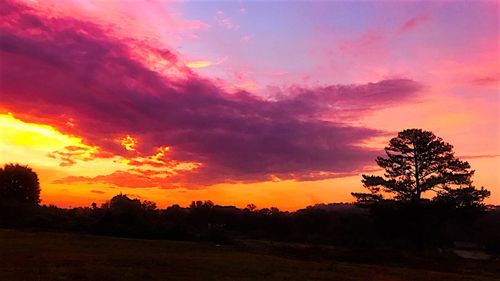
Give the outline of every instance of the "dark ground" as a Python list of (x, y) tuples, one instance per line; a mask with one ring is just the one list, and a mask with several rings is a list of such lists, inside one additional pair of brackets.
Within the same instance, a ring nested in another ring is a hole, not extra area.
[(21, 280), (69, 280), (73, 281), (86, 280), (271, 280), (364, 280), (391, 281), (402, 280), (407, 281), (430, 280), (500, 280), (500, 260), (479, 261), (460, 259), (447, 254), (430, 256), (406, 257), (396, 254), (372, 253), (361, 250), (340, 251), (336, 254), (334, 249), (322, 249), (305, 245), (250, 241), (242, 242), (232, 246), (201, 243), (126, 239), (84, 235), (0, 230), (0, 280), (12, 281)]

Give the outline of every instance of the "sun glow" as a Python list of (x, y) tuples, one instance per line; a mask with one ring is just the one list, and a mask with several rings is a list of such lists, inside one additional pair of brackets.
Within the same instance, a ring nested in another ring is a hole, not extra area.
[(212, 66), (219, 65), (223, 63), (227, 60), (228, 57), (226, 56), (215, 61), (207, 60), (203, 60), (191, 61), (186, 63), (186, 66), (190, 68), (204, 68)]
[(187, 65), (188, 67), (193, 68), (203, 68), (208, 67), (214, 64), (210, 61), (204, 60), (202, 61), (198, 61), (188, 62)]
[(69, 167), (74, 165), (77, 160), (84, 161), (93, 160), (99, 151), (98, 147), (85, 144), (81, 138), (75, 136), (64, 134), (53, 127), (49, 125), (25, 122), (16, 118), (12, 113), (0, 114), (0, 163), (5, 163), (27, 159), (31, 165), (38, 166), (54, 166)]
[(24, 122), (16, 118), (11, 114), (0, 114), (0, 138), (3, 144), (7, 143), (18, 146), (26, 146), (49, 150), (59, 149), (68, 146), (81, 146), (82, 139), (73, 136), (67, 135), (61, 133), (51, 126)]

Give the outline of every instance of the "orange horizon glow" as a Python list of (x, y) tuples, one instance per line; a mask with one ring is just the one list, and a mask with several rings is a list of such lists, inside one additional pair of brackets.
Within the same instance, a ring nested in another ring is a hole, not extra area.
[[(0, 114), (0, 165), (15, 162), (29, 165), (38, 173), (41, 185), (41, 194), (42, 204), (64, 207), (72, 207), (89, 206), (93, 202), (101, 204), (107, 201), (119, 193), (124, 193), (132, 197), (156, 202), (160, 208), (176, 204), (187, 206), (194, 200), (209, 200), (222, 205), (234, 205), (242, 208), (249, 204), (255, 204), (258, 208), (277, 207), (282, 210), (293, 211), (311, 205), (323, 203), (346, 202), (353, 202), (350, 192), (358, 192), (363, 190), (360, 180), (360, 175), (325, 180), (300, 182), (291, 180), (279, 180), (255, 183), (239, 184), (220, 184), (194, 189), (179, 187), (172, 189), (164, 189), (155, 187), (143, 188), (132, 188), (99, 183), (74, 183), (68, 184), (54, 183), (59, 179), (70, 175), (85, 176), (96, 176), (102, 171), (115, 171), (126, 168), (130, 161), (124, 159), (112, 158), (87, 161), (83, 158), (78, 159), (76, 164), (70, 167), (58, 167), (57, 160), (48, 156), (55, 150), (62, 149), (68, 146), (85, 146), (80, 138), (63, 134), (49, 125), (24, 122), (17, 118), (12, 114)], [(498, 164), (500, 157), (494, 156), (471, 159), (467, 159), (476, 170), (475, 181), (476, 185), (490, 188), (492, 195), (485, 203), (494, 204), (500, 204), (500, 197), (492, 186), (499, 179), (493, 174), (484, 172), (485, 168), (494, 163)], [(157, 163), (169, 152), (170, 147), (160, 147), (156, 153), (147, 159)], [(132, 136), (125, 136), (125, 145), (135, 145)], [(28, 161), (12, 161), (12, 159), (21, 159), (27, 152), (30, 156)], [(287, 200), (278, 202), (275, 198), (281, 198), (282, 194), (287, 194)], [(382, 140), (376, 139), (372, 146), (380, 144)]]

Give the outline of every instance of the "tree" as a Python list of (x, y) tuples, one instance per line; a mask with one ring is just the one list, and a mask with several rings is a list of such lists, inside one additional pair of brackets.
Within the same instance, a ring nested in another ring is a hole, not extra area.
[(192, 201), (189, 207), (189, 208), (193, 210), (200, 209), (213, 209), (215, 205), (214, 204), (212, 201), (208, 200), (204, 201), (199, 200), (197, 201)]
[(471, 178), (474, 173), (468, 162), (462, 161), (455, 157), (452, 146), (430, 132), (419, 129), (406, 129), (390, 140), (389, 144), (385, 149), (386, 157), (377, 157), (376, 161), (379, 166), (384, 169), (384, 176), (363, 175), (362, 183), (371, 193), (352, 193), (359, 203), (371, 203), (386, 200), (383, 195), (392, 194), (395, 201), (412, 202), (418, 202), (422, 200), (422, 195), (429, 191), (435, 191), (438, 199), (457, 200), (469, 200), (457, 204), (475, 204), (481, 202), (485, 197), (489, 196), (489, 192), (483, 188), (479, 191), (473, 187)]
[(38, 205), (40, 201), (40, 188), (37, 174), (29, 167), (17, 164), (7, 164), (2, 168), (0, 168), (0, 200), (21, 203), (26, 203), (36, 205)]
[(112, 198), (109, 203), (109, 209), (114, 215), (119, 216), (138, 216), (141, 212), (141, 208), (142, 208), (140, 200), (136, 199), (132, 199), (125, 195), (120, 193)]
[(476, 189), (473, 185), (467, 187), (456, 189), (445, 190), (444, 192), (439, 192), (437, 196), (435, 197), (435, 201), (452, 207), (458, 209), (471, 209), (482, 210), (486, 207), (482, 203), (483, 200), (490, 196), (491, 193), (483, 187)]
[(255, 211), (257, 208), (255, 204), (251, 203), (249, 205), (248, 203), (245, 209), (246, 210), (250, 211), (251, 212)]

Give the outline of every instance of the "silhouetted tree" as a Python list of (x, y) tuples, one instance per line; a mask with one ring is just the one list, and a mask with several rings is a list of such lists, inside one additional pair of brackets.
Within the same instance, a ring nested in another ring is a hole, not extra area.
[(157, 211), (157, 206), (155, 202), (147, 200), (144, 200), (141, 204), (141, 206), (144, 211), (149, 213)]
[(110, 200), (109, 205), (109, 209), (114, 215), (119, 216), (138, 216), (141, 212), (142, 206), (140, 200), (136, 199), (132, 199), (125, 195), (120, 193), (120, 194), (115, 196)]
[(197, 201), (192, 201), (189, 207), (189, 208), (194, 209), (211, 209), (214, 207), (214, 203), (212, 201), (208, 200), (204, 201), (199, 200)]
[(0, 200), (5, 201), (37, 205), (40, 201), (40, 188), (37, 174), (29, 167), (17, 164), (7, 164), (2, 168), (0, 168)]
[[(419, 129), (408, 129), (398, 133), (397, 137), (391, 139), (388, 145), (385, 149), (386, 157), (377, 157), (376, 162), (384, 171), (383, 176), (369, 175), (363, 175), (362, 183), (371, 193), (352, 193), (356, 198), (359, 205), (370, 207), (378, 233), (385, 239), (403, 244), (410, 243), (419, 248), (443, 245), (458, 237), (454, 234), (448, 235), (448, 230), (452, 228), (459, 233), (467, 233), (462, 237), (468, 239), (474, 235), (474, 231), (470, 226), (483, 212), (484, 206), (482, 202), (490, 193), (485, 188), (477, 189), (472, 185), (471, 177), (474, 173), (468, 162), (459, 160), (454, 154), (452, 146), (430, 132)], [(424, 199), (424, 194), (431, 191), (436, 193), (432, 200)]]
[(253, 212), (254, 211), (257, 209), (256, 205), (252, 203), (249, 204), (248, 203), (245, 209), (246, 210)]
[(485, 207), (483, 203), (482, 204), (483, 200), (490, 196), (491, 192), (483, 188), (477, 189), (473, 185), (462, 188), (445, 190), (446, 191), (441, 192), (435, 197), (435, 201), (448, 205), (452, 206), (455, 208), (461, 209), (465, 208), (470, 209), (484, 209)]
[(454, 156), (453, 146), (436, 136), (431, 132), (418, 129), (406, 129), (390, 140), (389, 145), (385, 147), (386, 157), (377, 157), (376, 161), (379, 166), (384, 169), (384, 176), (363, 175), (362, 183), (371, 193), (352, 193), (357, 199), (358, 203), (372, 203), (384, 200), (384, 194), (392, 194), (395, 201), (418, 202), (422, 199), (422, 195), (428, 191), (435, 191), (441, 200), (457, 200), (456, 204), (463, 205), (479, 204), (485, 197), (489, 196), (489, 192), (483, 188), (479, 190), (473, 188), (471, 178), (474, 173), (468, 162), (460, 160)]

